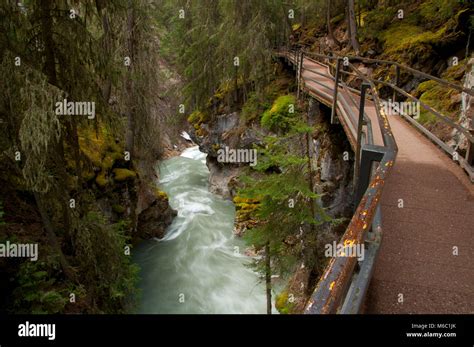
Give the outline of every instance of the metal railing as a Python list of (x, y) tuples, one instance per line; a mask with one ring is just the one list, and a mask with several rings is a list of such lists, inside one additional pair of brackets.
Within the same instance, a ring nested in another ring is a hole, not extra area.
[[(341, 57), (308, 52), (301, 50), (283, 50), (282, 55), (297, 67), (298, 97), (302, 90), (331, 107), (331, 122), (336, 122), (336, 114), (341, 122), (355, 153), (354, 179), (357, 184), (356, 200), (357, 208), (344, 234), (339, 242), (344, 245), (354, 245), (363, 244), (365, 248), (365, 258), (359, 262), (353, 257), (332, 257), (325, 269), (307, 305), (305, 313), (315, 314), (336, 313), (359, 313), (369, 285), (382, 236), (381, 212), (379, 202), (386, 179), (394, 163), (398, 149), (376, 87), (376, 82), (393, 88), (394, 98), (397, 93), (416, 100), (427, 110), (446, 123), (456, 128), (472, 142), (473, 138), (469, 131), (435, 110), (399, 88), (400, 68), (474, 96), (473, 91), (397, 63), (357, 57), (349, 56), (346, 65), (351, 71), (341, 70)], [(374, 80), (363, 74), (349, 61), (363, 60), (375, 63), (386, 63), (396, 65), (396, 78), (395, 85), (382, 81)], [(384, 145), (374, 145), (373, 126), (365, 111), (367, 90), (375, 106), (376, 116)], [(447, 152), (452, 154), (444, 143), (420, 124), (408, 116), (409, 121)], [(342, 81), (341, 75), (351, 75), (363, 81), (360, 91), (350, 87)], [(308, 71), (332, 81), (336, 87), (332, 88), (314, 79), (306, 78), (302, 81), (303, 70)], [(304, 59), (312, 60), (328, 68), (327, 74), (304, 67)], [(355, 115), (350, 107), (346, 95), (355, 106), (357, 104), (351, 93), (360, 94), (359, 114)], [(308, 79), (329, 92), (318, 93), (305, 86)], [(357, 131), (350, 127), (353, 119), (357, 119)], [(469, 167), (468, 152), (464, 163), (460, 160), (461, 165)], [(339, 88), (346, 92), (341, 95)], [(329, 70), (332, 66), (334, 73)]]
[(455, 129), (469, 141), (469, 145), (464, 158), (460, 156), (456, 149), (450, 146), (444, 142), (414, 118), (402, 112), (401, 111), (400, 115), (448, 154), (466, 171), (470, 178), (471, 182), (474, 182), (474, 117), (471, 121), (471, 129), (467, 129), (454, 121), (437, 110), (400, 88), (400, 73), (403, 71), (437, 83), (447, 88), (456, 90), (460, 92), (474, 96), (474, 90), (453, 83), (401, 64), (397, 62), (385, 60), (367, 58), (355, 56), (347, 56), (348, 61), (360, 61), (367, 64), (381, 64), (395, 67), (395, 81), (392, 83), (386, 81), (373, 79), (373, 83), (382, 85), (391, 88), (393, 94), (392, 99), (394, 102), (399, 94), (418, 103), (420, 106), (445, 124)]
[[(341, 59), (337, 57), (314, 54), (314, 56), (331, 61), (336, 59), (336, 73), (334, 77), (328, 71), (328, 75), (312, 71), (332, 80), (338, 88), (329, 88), (332, 104), (332, 122), (335, 122), (336, 114), (342, 115), (339, 120), (346, 125), (345, 130), (356, 153), (356, 164), (355, 175), (357, 179), (357, 208), (344, 234), (339, 242), (344, 245), (364, 245), (367, 251), (363, 261), (358, 263), (356, 257), (335, 257), (331, 259), (319, 281), (305, 311), (307, 313), (355, 313), (359, 311), (370, 280), (381, 237), (381, 214), (379, 204), (380, 198), (385, 181), (395, 161), (397, 149), (387, 117), (383, 112), (377, 91), (373, 82), (356, 69), (353, 65), (349, 63), (349, 68), (360, 78), (365, 82), (360, 93), (359, 113), (356, 117), (348, 103), (356, 104), (347, 85), (339, 82), (340, 75), (339, 71)], [(379, 126), (383, 141), (383, 146), (373, 144), (372, 124), (365, 111), (365, 94), (368, 89), (374, 102)], [(297, 66), (298, 87), (312, 95), (311, 90), (301, 83), (304, 58), (307, 53), (303, 51), (297, 52), (287, 51), (284, 55)], [(357, 130), (349, 130), (349, 124), (353, 123), (353, 119), (357, 119)], [(339, 93), (340, 86), (347, 93)], [(378, 162), (377, 166), (373, 168), (373, 162)], [(363, 131), (365, 125), (365, 137)], [(350, 97), (348, 101), (346, 95)], [(354, 131), (356, 135), (354, 140)]]

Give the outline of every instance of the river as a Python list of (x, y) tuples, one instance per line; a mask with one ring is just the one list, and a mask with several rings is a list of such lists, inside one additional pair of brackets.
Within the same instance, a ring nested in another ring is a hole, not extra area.
[(169, 196), (170, 205), (179, 212), (162, 240), (152, 240), (141, 243), (134, 251), (134, 261), (141, 267), (139, 287), (141, 291), (138, 313), (161, 313), (165, 314), (196, 313), (202, 314), (215, 313), (266, 313), (265, 289), (257, 274), (248, 266), (252, 259), (242, 254), (245, 247), (242, 241), (234, 237), (232, 230), (235, 216), (235, 208), (231, 202), (209, 192), (208, 187), (209, 172), (206, 163), (206, 154), (202, 153), (197, 146), (185, 150), (180, 156), (163, 161), (160, 165), (160, 186)]

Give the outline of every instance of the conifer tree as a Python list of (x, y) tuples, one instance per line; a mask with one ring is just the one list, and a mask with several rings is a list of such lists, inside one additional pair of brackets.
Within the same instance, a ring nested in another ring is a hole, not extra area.
[(265, 276), (267, 299), (267, 313), (271, 314), (271, 275), (277, 273), (283, 276), (293, 270), (297, 259), (303, 259), (310, 268), (314, 266), (315, 257), (305, 258), (303, 244), (314, 244), (317, 230), (313, 227), (330, 220), (322, 208), (316, 201), (319, 196), (313, 192), (308, 184), (308, 158), (303, 148), (295, 151), (294, 142), (312, 130), (312, 129), (297, 121), (286, 135), (273, 136), (265, 138), (265, 148), (259, 149), (259, 160), (255, 170), (260, 174), (242, 177), (245, 187), (239, 191), (239, 196), (248, 199), (254, 199), (259, 202), (258, 207), (252, 215), (256, 222), (256, 226), (246, 232), (244, 237), (249, 244), (264, 252), (264, 258), (258, 258), (255, 263), (257, 269)]

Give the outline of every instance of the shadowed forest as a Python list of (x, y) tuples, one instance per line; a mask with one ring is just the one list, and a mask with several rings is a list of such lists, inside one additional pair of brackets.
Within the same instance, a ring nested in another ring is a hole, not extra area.
[[(173, 0), (135, 1), (79, 0), (23, 1), (3, 0), (0, 5), (0, 233), (0, 313), (78, 313), (136, 313), (156, 296), (164, 295), (149, 313), (161, 313), (163, 301), (176, 300), (167, 312), (213, 313), (214, 309), (200, 307), (202, 301), (181, 288), (162, 289), (176, 278), (167, 267), (178, 263), (179, 248), (164, 249), (192, 231), (206, 249), (206, 257), (223, 251), (226, 257), (211, 260), (200, 268), (205, 284), (189, 281), (186, 285), (204, 293), (222, 290), (215, 300), (217, 313), (303, 313), (329, 261), (324, 246), (341, 239), (357, 207), (354, 191), (354, 154), (341, 126), (330, 124), (330, 106), (303, 98), (294, 71), (277, 53), (299, 50), (330, 56), (355, 56), (396, 62), (462, 87), (471, 66), (474, 22), (472, 3), (454, 0), (397, 1), (387, 0), (269, 0), (247, 1), (221, 0)], [(397, 86), (459, 125), (468, 128), (471, 120), (462, 113), (462, 92), (389, 65), (352, 62), (371, 78), (397, 82)], [(463, 157), (468, 155), (470, 142), (422, 107), (417, 121)], [(219, 149), (255, 150), (258, 156), (232, 161), (219, 159)], [(206, 271), (232, 275), (237, 266), (236, 276), (243, 276), (240, 285), (225, 278), (204, 280)], [(30, 259), (13, 245), (37, 245), (37, 260)], [(181, 201), (175, 189), (186, 186), (200, 192)], [(180, 248), (189, 259), (189, 270), (201, 258), (189, 248)], [(159, 271), (144, 255), (153, 251), (161, 255)], [(347, 75), (344, 80), (348, 87), (360, 89), (362, 80)], [(159, 278), (162, 270), (164, 284), (154, 292), (150, 273)], [(380, 98), (392, 98), (392, 90), (378, 83)], [(239, 307), (239, 300), (254, 296), (260, 307), (253, 312), (254, 301)], [(192, 182), (180, 182), (179, 172), (192, 176)], [(225, 234), (205, 234), (216, 227)], [(397, 101), (411, 101), (399, 93)], [(225, 263), (227, 268), (212, 267)]]

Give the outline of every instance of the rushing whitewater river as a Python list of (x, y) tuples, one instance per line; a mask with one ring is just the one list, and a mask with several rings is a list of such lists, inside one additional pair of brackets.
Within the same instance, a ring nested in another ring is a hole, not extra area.
[(185, 150), (180, 157), (175, 157), (160, 163), (160, 188), (168, 193), (170, 205), (179, 212), (163, 239), (144, 242), (135, 251), (134, 261), (141, 267), (140, 278), (141, 299), (138, 313), (266, 313), (264, 284), (259, 281), (257, 274), (244, 265), (251, 263), (251, 259), (243, 254), (244, 244), (232, 235), (235, 212), (233, 204), (208, 191), (208, 180), (209, 172), (205, 162), (206, 154), (202, 153), (197, 146)]

